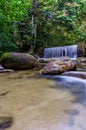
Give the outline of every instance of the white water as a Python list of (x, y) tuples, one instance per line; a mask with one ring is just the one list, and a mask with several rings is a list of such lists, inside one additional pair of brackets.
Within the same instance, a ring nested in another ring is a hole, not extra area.
[[(55, 75), (57, 76), (47, 75), (49, 76), (45, 76), (46, 78), (55, 80), (57, 85), (55, 86), (60, 86), (60, 88), (68, 89), (69, 91), (74, 92), (85, 92), (86, 94), (86, 80), (84, 79), (73, 77), (65, 76), (61, 76)], [(81, 72), (84, 73), (86, 72)]]
[(60, 77), (62, 81), (59, 82), (60, 84), (69, 89), (73, 92), (80, 92), (85, 91), (86, 93), (86, 80), (81, 79), (81, 78), (72, 77), (66, 76), (59, 76), (59, 79)]
[(55, 58), (65, 56), (67, 56), (71, 58), (76, 58), (77, 56), (77, 45), (72, 45), (70, 46), (57, 47), (49, 48), (45, 48), (44, 53), (44, 58)]

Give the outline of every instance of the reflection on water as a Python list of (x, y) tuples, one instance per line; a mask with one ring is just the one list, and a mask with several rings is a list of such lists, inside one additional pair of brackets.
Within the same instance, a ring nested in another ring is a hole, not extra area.
[(82, 80), (78, 78), (73, 78), (58, 76), (53, 76), (53, 78), (50, 76), (47, 77), (43, 76), (37, 74), (37, 72), (27, 71), (23, 71), (19, 72), (15, 72), (8, 75), (9, 74), (0, 74), (0, 113), (1, 115), (5, 114), (12, 115), (14, 122), (11, 128), (5, 129), (8, 130), (86, 130), (86, 125), (85, 121), (86, 115), (86, 80)]

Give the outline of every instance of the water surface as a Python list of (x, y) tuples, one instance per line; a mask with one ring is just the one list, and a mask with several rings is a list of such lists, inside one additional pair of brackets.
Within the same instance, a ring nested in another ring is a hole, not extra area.
[[(86, 130), (86, 125), (85, 120), (86, 116), (85, 93), (85, 80), (80, 80), (79, 84), (77, 79), (68, 79), (66, 76), (65, 78), (61, 77), (56, 77), (55, 80), (53, 79), (41, 77), (36, 75), (37, 72), (27, 71), (22, 71), (18, 72), (15, 72), (7, 74), (6, 73), (2, 74), (0, 74), (0, 115), (6, 114), (7, 115), (11, 115), (13, 118), (13, 125), (5, 130)], [(77, 89), (74, 88), (78, 87), (77, 88)]]

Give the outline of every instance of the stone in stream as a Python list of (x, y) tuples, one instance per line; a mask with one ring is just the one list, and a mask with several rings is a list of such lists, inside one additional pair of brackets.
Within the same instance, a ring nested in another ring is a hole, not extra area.
[(86, 72), (73, 71), (68, 71), (70, 72), (65, 72), (61, 75), (64, 76), (68, 76), (75, 77), (79, 78), (86, 79)]
[(66, 113), (66, 114), (75, 116), (79, 114), (79, 111), (75, 109), (67, 109), (63, 111)]
[(78, 67), (82, 68), (86, 68), (86, 57), (80, 57), (76, 59), (78, 60), (77, 61)]
[(4, 67), (0, 65), (0, 73), (12, 72), (14, 71), (10, 69), (5, 69)]
[(9, 73), (14, 71), (10, 69), (2, 69), (4, 70), (0, 70), (0, 73)]
[(0, 130), (2, 130), (6, 128), (11, 126), (13, 122), (13, 118), (10, 116), (0, 116)]
[(36, 65), (37, 61), (35, 57), (26, 53), (4, 53), (1, 57), (1, 65), (5, 68), (9, 69), (18, 70), (33, 69), (35, 66), (36, 68)]
[(56, 61), (52, 61), (48, 63), (47, 64), (44, 68), (40, 70), (40, 73), (45, 74), (51, 74), (52, 75), (57, 74), (61, 74), (66, 71), (75, 70), (76, 70), (76, 64), (73, 63), (73, 61), (69, 60), (64, 61), (66, 60), (61, 61), (63, 60), (54, 60)]
[(57, 62), (67, 61), (71, 59), (68, 57), (58, 57), (56, 58), (39, 58), (37, 63), (38, 67), (38, 71), (39, 70), (46, 66), (47, 64), (48, 63), (52, 61), (59, 61)]
[(77, 53), (78, 51), (78, 57), (84, 57), (82, 56), (86, 57), (86, 42), (82, 42), (78, 43), (78, 48)]
[(8, 94), (10, 92), (8, 91), (1, 92), (0, 90), (0, 96), (4, 96)]

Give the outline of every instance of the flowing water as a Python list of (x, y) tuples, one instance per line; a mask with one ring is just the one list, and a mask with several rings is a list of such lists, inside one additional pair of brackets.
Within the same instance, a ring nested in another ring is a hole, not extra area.
[(0, 115), (6, 114), (7, 115), (11, 115), (13, 118), (13, 125), (5, 130), (86, 130), (86, 120), (85, 122), (86, 116), (86, 80), (82, 80), (82, 79), (63, 76), (53, 76), (53, 80), (51, 76), (45, 77), (43, 77), (39, 75), (35, 75), (37, 74), (37, 72), (27, 71), (22, 71), (18, 72), (15, 72), (7, 74), (6, 73), (0, 74)]
[(77, 45), (72, 45), (70, 46), (57, 47), (49, 48), (45, 48), (44, 53), (44, 58), (55, 58), (65, 56), (67, 56), (71, 58), (76, 58), (77, 56)]

